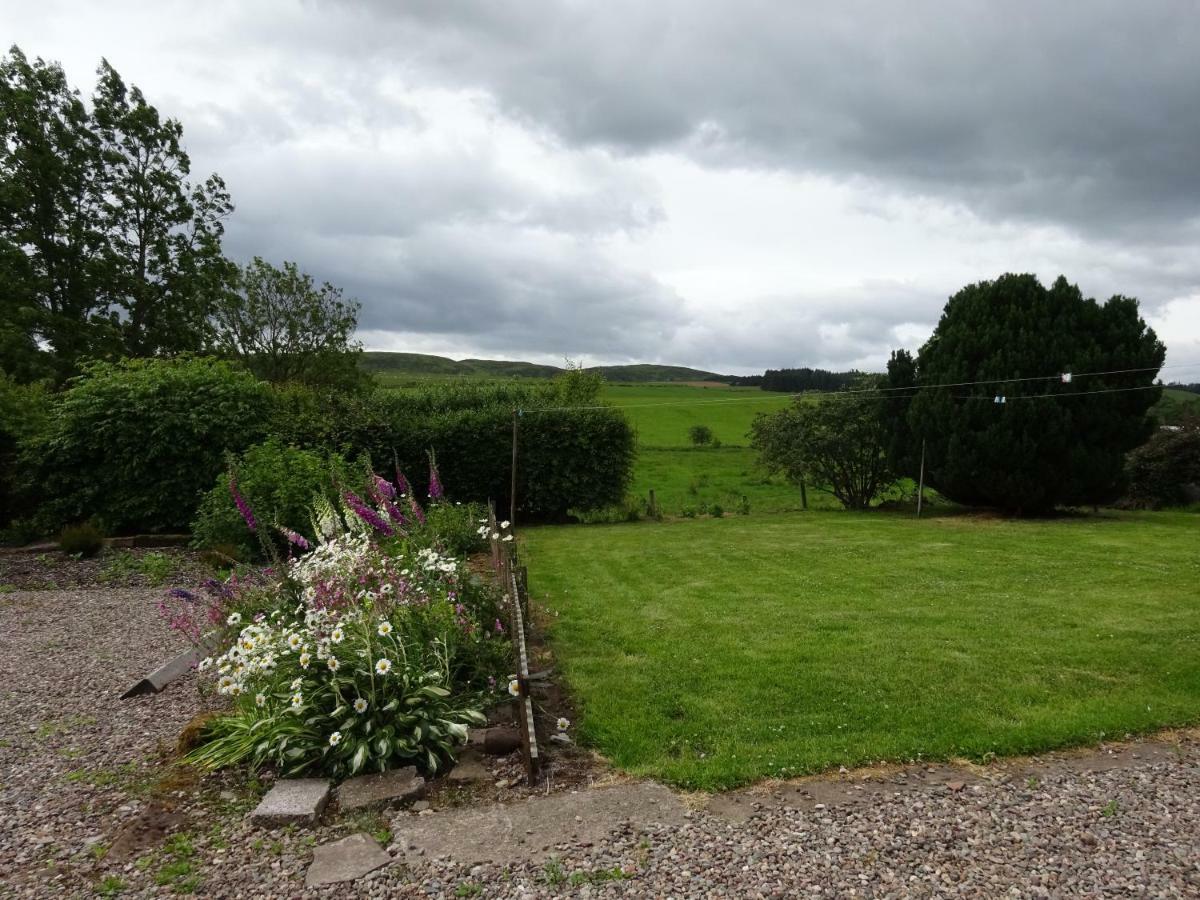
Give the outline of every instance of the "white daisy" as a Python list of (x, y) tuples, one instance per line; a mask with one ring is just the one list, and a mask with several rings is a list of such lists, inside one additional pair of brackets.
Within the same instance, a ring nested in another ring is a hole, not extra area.
[(266, 705), (267, 699), (264, 693), (258, 693), (255, 698), (255, 702), (258, 707), (262, 707)]
[(381, 675), (386, 675), (392, 669), (392, 662), (385, 658), (377, 661), (375, 665), (375, 671)]
[(293, 709), (299, 709), (303, 704), (303, 695), (299, 692), (295, 692), (291, 698), (291, 705)]
[(299, 663), (301, 667), (305, 669), (309, 668), (311, 657), (308, 652), (302, 652), (299, 657)]
[(520, 696), (520, 688), (518, 679), (515, 678), (510, 680), (508, 687), (508, 692), (515, 697)]
[(287, 641), (288, 645), (291, 650), (296, 650), (300, 648), (302, 644), (302, 638), (297, 634), (294, 633), (289, 635)]
[(563, 732), (570, 728), (570, 721), (564, 717), (560, 717), (557, 719), (556, 726), (558, 731)]
[(336, 657), (330, 656), (327, 661), (327, 665), (331, 672), (336, 672), (340, 665), (339, 661)]
[(344, 638), (344, 632), (341, 626), (336, 626), (330, 634), (330, 639), (335, 643), (341, 643)]
[(377, 628), (377, 633), (381, 636), (387, 636), (393, 631), (392, 625), (386, 621), (382, 621)]
[(330, 746), (335, 746), (341, 741), (342, 737), (340, 731), (336, 731), (331, 734), (329, 738), (329, 742)]
[(303, 684), (303, 677), (298, 677), (292, 681), (291, 686), (291, 690), (295, 691), (299, 691)]
[(368, 707), (368, 701), (362, 697), (355, 700), (353, 705), (355, 712), (360, 714), (366, 711)]
[(500, 529), (506, 529), (510, 526), (510, 522), (507, 520), (500, 522), (499, 525)]
[(229, 614), (227, 621), (227, 625), (236, 625), (240, 623), (241, 619), (241, 614), (236, 612)]

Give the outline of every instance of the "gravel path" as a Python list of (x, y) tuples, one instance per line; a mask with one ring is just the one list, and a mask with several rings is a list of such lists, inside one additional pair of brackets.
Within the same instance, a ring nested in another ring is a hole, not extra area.
[[(1008, 766), (965, 772), (961, 784), (892, 773), (828, 795), (814, 784), (806, 801), (779, 793), (750, 792), (711, 800), (688, 797), (683, 825), (631, 827), (613, 820), (608, 838), (586, 844), (557, 844), (538, 857), (504, 866), (426, 854), (404, 860), (404, 832), (420, 821), (413, 812), (326, 825), (312, 831), (251, 828), (244, 817), (264, 788), (230, 776), (189, 779), (168, 765), (178, 734), (203, 705), (189, 676), (158, 695), (119, 701), (119, 693), (177, 649), (154, 610), (158, 590), (75, 590), (9, 592), (0, 598), (0, 896), (114, 896), (153, 897), (192, 892), (205, 897), (582, 896), (708, 897), (713, 896), (1200, 896), (1200, 741), (1192, 734), (1173, 744), (1136, 744), (1154, 752), (1094, 757), (1094, 764)], [(356, 883), (307, 892), (302, 883), (314, 846), (355, 830), (389, 831), (397, 863)], [(453, 809), (436, 809), (423, 815), (453, 816)]]

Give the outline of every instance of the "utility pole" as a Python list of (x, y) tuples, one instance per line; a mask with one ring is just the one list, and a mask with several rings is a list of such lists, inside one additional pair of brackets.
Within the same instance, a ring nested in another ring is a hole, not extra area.
[(925, 439), (922, 439), (922, 446), (919, 479), (919, 488), (917, 504), (917, 518), (921, 516), (925, 467)]

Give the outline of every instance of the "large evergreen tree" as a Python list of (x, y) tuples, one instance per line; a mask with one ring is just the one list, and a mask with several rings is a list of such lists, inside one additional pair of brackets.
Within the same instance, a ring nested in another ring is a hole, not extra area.
[[(891, 410), (911, 432), (901, 446), (893, 448), (893, 459), (910, 474), (926, 442), (926, 482), (954, 501), (995, 507), (1019, 514), (1041, 513), (1058, 506), (1089, 505), (1114, 500), (1121, 492), (1124, 455), (1152, 434), (1153, 422), (1147, 414), (1161, 393), (1153, 384), (1166, 350), (1140, 316), (1136, 299), (1116, 295), (1103, 304), (1086, 298), (1062, 276), (1047, 290), (1035, 276), (1007, 274), (993, 281), (969, 285), (951, 297), (934, 332), (915, 358), (915, 389), (909, 403), (892, 403)], [(899, 355), (888, 369), (893, 388), (913, 383), (907, 358)], [(1115, 373), (1062, 380), (1058, 373), (1103, 373)]]

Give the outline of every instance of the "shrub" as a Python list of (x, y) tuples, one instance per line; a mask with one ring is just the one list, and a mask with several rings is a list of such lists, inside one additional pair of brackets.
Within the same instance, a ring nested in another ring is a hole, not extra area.
[(720, 518), (724, 516), (724, 510), (722, 506), (714, 503), (710, 506), (709, 511), (710, 515), (715, 518)]
[(1147, 443), (1133, 451), (1127, 459), (1126, 471), (1129, 484), (1127, 498), (1131, 505), (1148, 508), (1186, 505), (1192, 499), (1188, 490), (1200, 485), (1200, 428), (1188, 428), (1177, 431), (1159, 430)]
[(63, 528), (58, 541), (60, 550), (69, 555), (77, 555), (87, 558), (95, 556), (103, 549), (105, 541), (102, 531), (90, 522)]
[[(273, 438), (247, 450), (235, 459), (231, 468), (217, 476), (215, 483), (202, 500), (192, 525), (193, 544), (201, 549), (224, 545), (237, 548), (233, 556), (249, 560), (261, 552), (260, 542), (264, 537), (281, 545), (285, 539), (271, 527), (276, 523), (294, 523), (295, 530), (311, 541), (316, 538), (308, 514), (315, 495), (335, 497), (335, 481), (359, 489), (363, 475), (352, 476), (350, 467), (338, 453), (327, 454), (288, 447)], [(261, 521), (265, 529), (260, 535), (253, 535), (232, 500), (231, 479), (237, 491)]]
[[(46, 387), (41, 384), (21, 385), (0, 371), (0, 527), (7, 527), (14, 521), (16, 511), (22, 507), (18, 500), (22, 485), (18, 459), (21, 446), (33, 440), (44, 428), (48, 419), (51, 403)], [(22, 537), (27, 529), (18, 526), (11, 534), (15, 537)]]
[(693, 445), (700, 446), (711, 444), (714, 439), (713, 431), (707, 425), (700, 424), (689, 427), (689, 437)]
[(482, 504), (441, 502), (431, 505), (426, 514), (426, 531), (430, 538), (444, 553), (454, 556), (465, 557), (484, 550), (488, 544), (479, 526), (487, 521), (487, 509)]
[(205, 358), (143, 359), (91, 364), (54, 405), (45, 435), (28, 447), (23, 457), (37, 470), (49, 517), (63, 522), (94, 516), (115, 532), (183, 530), (189, 525), (204, 493), (224, 467), (226, 454), (243, 450), (263, 438), (271, 402), (266, 386), (227, 363)]

